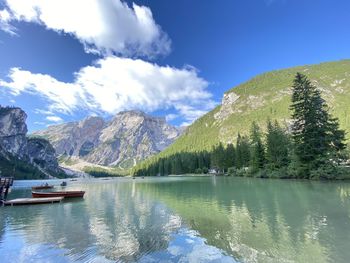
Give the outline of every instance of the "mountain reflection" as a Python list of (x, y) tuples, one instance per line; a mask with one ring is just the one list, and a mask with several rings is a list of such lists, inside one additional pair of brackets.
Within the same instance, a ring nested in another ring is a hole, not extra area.
[[(68, 189), (84, 189), (87, 195), (81, 200), (67, 201), (60, 204), (0, 208), (0, 254), (4, 256), (0, 262), (116, 262), (157, 262), (161, 261), (176, 262), (235, 262), (233, 258), (243, 262), (347, 262), (350, 257), (350, 185), (345, 182), (311, 182), (219, 177), (175, 177), (169, 178), (121, 179), (106, 181), (97, 180), (85, 181), (70, 185)], [(12, 192), (10, 198), (30, 195), (30, 190), (19, 189)]]
[(17, 231), (17, 235), (23, 237), (26, 244), (55, 244), (54, 248), (63, 250), (71, 259), (76, 260), (86, 261), (94, 257), (98, 254), (109, 260), (135, 261), (145, 254), (160, 250), (166, 249), (172, 232), (181, 227), (181, 219), (176, 215), (169, 213), (164, 205), (150, 200), (141, 192), (137, 191), (131, 196), (133, 184), (122, 182), (116, 184), (89, 184), (82, 187), (88, 192), (83, 200), (77, 200), (70, 202), (64, 202), (60, 204), (19, 207), (4, 207), (5, 213), (0, 216), (0, 229), (4, 229), (1, 233), (8, 231), (13, 233)]

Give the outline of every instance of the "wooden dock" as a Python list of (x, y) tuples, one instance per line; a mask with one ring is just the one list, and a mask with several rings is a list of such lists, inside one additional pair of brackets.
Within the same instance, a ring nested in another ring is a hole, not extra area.
[(56, 203), (60, 202), (65, 198), (63, 197), (50, 197), (48, 198), (21, 198), (5, 201), (2, 203), (6, 206), (27, 205), (42, 204), (52, 203)]
[(13, 177), (0, 177), (0, 200), (6, 200), (6, 198), (8, 194), (10, 188), (13, 184)]

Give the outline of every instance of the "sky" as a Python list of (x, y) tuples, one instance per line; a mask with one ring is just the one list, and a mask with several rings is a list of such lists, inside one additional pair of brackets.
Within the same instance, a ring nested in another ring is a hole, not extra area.
[(18, 106), (25, 110), (28, 116), (27, 123), (29, 132), (45, 128), (50, 125), (79, 120), (91, 115), (98, 115), (107, 119), (123, 110), (141, 110), (155, 116), (165, 117), (169, 123), (177, 126), (188, 125), (220, 103), (224, 92), (264, 72), (295, 66), (350, 58), (350, 1), (344, 0), (151, 0), (137, 1), (103, 0), (0, 0), (0, 104)]

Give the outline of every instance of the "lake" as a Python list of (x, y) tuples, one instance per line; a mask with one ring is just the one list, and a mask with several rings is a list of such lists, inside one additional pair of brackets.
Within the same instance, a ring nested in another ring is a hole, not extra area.
[[(97, 179), (87, 179), (74, 182), (68, 181), (67, 190), (86, 190), (85, 198), (55, 204), (11, 207), (0, 207), (0, 262), (7, 262), (255, 262), (350, 262), (350, 184), (346, 182), (316, 182), (285, 180), (271, 180), (207, 176), (209, 177), (136, 178), (120, 178), (107, 180)], [(29, 187), (39, 183), (34, 181), (17, 181), (8, 198), (29, 197), (31, 192)], [(61, 181), (50, 181), (58, 186)]]

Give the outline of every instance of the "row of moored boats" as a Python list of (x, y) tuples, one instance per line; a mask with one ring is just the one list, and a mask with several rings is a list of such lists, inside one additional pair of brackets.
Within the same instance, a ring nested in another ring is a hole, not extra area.
[[(40, 204), (51, 203), (55, 203), (60, 202), (64, 199), (69, 198), (81, 198), (85, 195), (85, 191), (51, 191), (49, 190), (54, 188), (54, 186), (53, 185), (43, 184), (45, 185), (41, 185), (32, 187), (32, 198), (20, 198), (9, 200), (1, 200), (0, 204), (7, 206), (24, 205)], [(66, 184), (64, 181), (64, 185), (62, 182), (61, 186), (66, 186)]]

